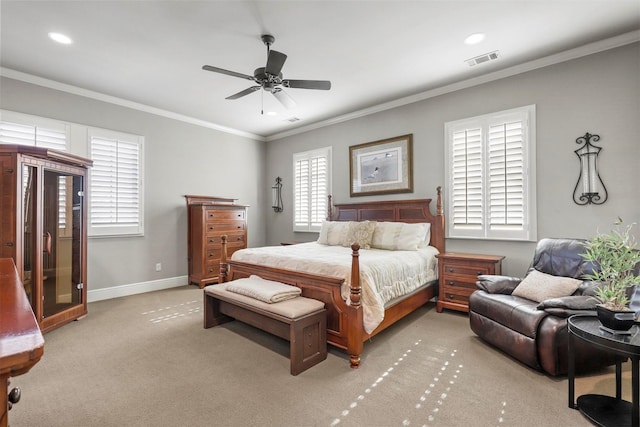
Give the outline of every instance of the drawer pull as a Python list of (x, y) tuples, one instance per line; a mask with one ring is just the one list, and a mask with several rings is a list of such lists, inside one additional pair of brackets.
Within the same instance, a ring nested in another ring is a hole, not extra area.
[(450, 294), (450, 295), (447, 296), (447, 298), (453, 300), (455, 299), (455, 295)]
[(451, 281), (449, 281), (448, 284), (450, 286), (455, 286), (455, 282)]
[(477, 276), (478, 274), (478, 276), (483, 274), (483, 272), (482, 271), (478, 271), (476, 274)]
[(214, 226), (209, 226), (209, 230), (214, 230)]
[(448, 268), (447, 271), (452, 273), (453, 272), (455, 271), (454, 268)]

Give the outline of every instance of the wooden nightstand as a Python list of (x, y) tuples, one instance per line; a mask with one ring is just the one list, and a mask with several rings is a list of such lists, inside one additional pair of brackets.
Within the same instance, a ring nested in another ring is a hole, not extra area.
[(477, 276), (484, 274), (501, 274), (501, 263), (505, 256), (500, 256), (476, 254), (456, 253), (451, 252), (437, 255), (439, 262), (439, 294), (436, 306), (437, 312), (441, 312), (445, 308), (466, 312), (469, 312), (468, 303), (469, 297), (477, 288), (476, 286)]

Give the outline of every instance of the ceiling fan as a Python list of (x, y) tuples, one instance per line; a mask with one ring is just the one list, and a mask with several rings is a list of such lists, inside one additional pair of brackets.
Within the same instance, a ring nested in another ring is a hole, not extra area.
[(331, 82), (326, 80), (305, 80), (283, 79), (283, 75), (281, 71), (288, 55), (269, 49), (275, 40), (274, 36), (265, 34), (261, 36), (262, 41), (267, 47), (267, 62), (265, 67), (257, 68), (252, 76), (208, 65), (204, 65), (201, 69), (253, 81), (257, 84), (225, 98), (231, 100), (241, 98), (262, 88), (267, 92), (271, 92), (278, 101), (285, 107), (289, 109), (296, 106), (295, 101), (282, 88), (286, 88), (328, 90), (331, 88)]

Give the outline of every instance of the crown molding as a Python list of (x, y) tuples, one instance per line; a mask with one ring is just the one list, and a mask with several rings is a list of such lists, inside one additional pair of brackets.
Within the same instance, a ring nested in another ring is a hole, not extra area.
[(89, 98), (104, 102), (129, 108), (203, 127), (212, 129), (226, 133), (261, 141), (266, 141), (265, 137), (251, 133), (219, 125), (214, 123), (158, 108), (105, 94), (70, 85), (44, 78), (7, 68), (0, 67), (0, 76), (9, 78), (40, 86)]
[(535, 60), (483, 75), (451, 84), (367, 108), (287, 131), (267, 136), (265, 141), (272, 141), (332, 125), (348, 121), (442, 95), (486, 83), (494, 81), (575, 59), (640, 41), (640, 30), (631, 32), (585, 45)]
[(124, 99), (85, 89), (3, 67), (0, 67), (0, 76), (9, 78), (117, 105), (223, 132), (260, 141), (273, 141), (298, 134), (352, 120), (456, 91), (553, 65), (640, 41), (640, 29), (631, 32), (585, 45), (556, 54), (511, 67), (402, 98), (324, 120), (283, 132), (267, 136), (263, 136), (227, 127), (203, 120)]

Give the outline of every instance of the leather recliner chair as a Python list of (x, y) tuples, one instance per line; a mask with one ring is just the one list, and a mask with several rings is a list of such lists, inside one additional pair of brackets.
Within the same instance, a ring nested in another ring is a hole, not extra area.
[[(554, 376), (566, 374), (568, 365), (568, 341), (567, 318), (575, 314), (595, 314), (596, 301), (592, 298), (596, 283), (585, 280), (571, 296), (551, 299), (539, 302), (513, 295), (512, 292), (523, 279), (505, 276), (487, 275), (480, 275), (477, 282), (478, 290), (471, 295), (469, 301), (469, 316), (471, 328), (479, 337), (523, 363), (533, 368)], [(584, 261), (580, 254), (584, 252), (583, 241), (572, 239), (553, 239), (547, 238), (539, 241), (528, 274), (534, 269), (550, 275), (582, 279), (583, 275), (591, 272), (593, 268), (591, 264)], [(575, 340), (576, 372), (586, 372), (596, 370), (615, 363), (616, 356), (580, 340)]]

